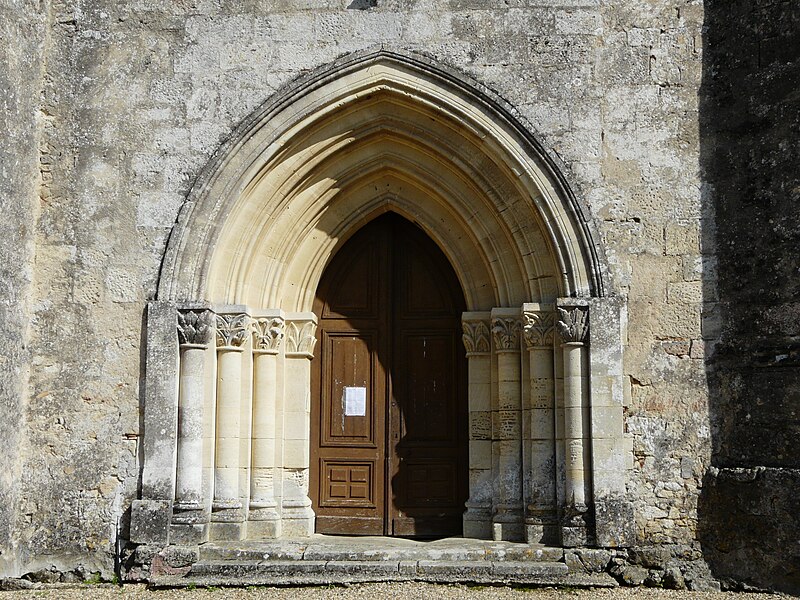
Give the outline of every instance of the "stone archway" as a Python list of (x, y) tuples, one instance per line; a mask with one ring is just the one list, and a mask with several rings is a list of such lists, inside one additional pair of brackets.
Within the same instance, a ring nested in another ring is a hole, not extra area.
[(132, 538), (155, 543), (308, 535), (313, 531), (313, 513), (308, 495), (310, 361), (313, 357), (316, 319), (311, 309), (320, 276), (333, 255), (361, 225), (390, 210), (417, 224), (438, 245), (453, 266), (465, 294), (464, 339), (469, 365), (470, 495), (464, 516), (464, 535), (574, 545), (624, 545), (632, 520), (626, 499), (621, 380), (621, 304), (606, 294), (605, 270), (587, 222), (561, 173), (506, 104), (470, 80), (420, 57), (383, 50), (350, 56), (303, 79), (256, 111), (221, 150), (196, 183), (172, 233), (162, 269), (157, 300), (148, 307), (144, 465), (141, 500), (135, 502)]

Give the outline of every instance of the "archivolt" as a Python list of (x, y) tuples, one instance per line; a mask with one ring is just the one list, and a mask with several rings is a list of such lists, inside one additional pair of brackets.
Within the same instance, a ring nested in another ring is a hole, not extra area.
[(453, 74), (417, 57), (382, 51), (349, 57), (301, 81), (251, 115), (198, 180), (170, 238), (159, 287), (159, 299), (223, 302), (296, 311), (310, 310), (318, 280), (332, 255), (358, 228), (382, 212), (394, 211), (417, 223), (440, 245), (458, 273), (470, 311), (500, 306), (518, 306), (527, 301), (551, 302), (558, 296), (603, 295), (602, 275), (588, 227), (568, 187), (543, 151), (501, 101)]

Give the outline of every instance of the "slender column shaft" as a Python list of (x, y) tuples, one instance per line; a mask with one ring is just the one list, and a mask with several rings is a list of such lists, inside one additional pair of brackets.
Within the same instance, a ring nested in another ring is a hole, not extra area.
[(524, 490), (526, 507), (526, 541), (530, 543), (557, 543), (557, 503), (556, 493), (555, 394), (554, 335), (555, 307), (527, 304), (523, 306), (524, 336), (529, 359), (530, 386), (525, 413), (525, 420), (528, 439), (523, 440), (523, 463), (528, 489)]
[(580, 306), (569, 306), (558, 309), (560, 317), (557, 326), (562, 339), (563, 373), (565, 492), (562, 527), (562, 544), (567, 547), (582, 545), (588, 542), (587, 518), (588, 514), (587, 498), (588, 494), (588, 486), (586, 468), (589, 459), (584, 455), (589, 446), (584, 425), (588, 410), (588, 375), (585, 369), (585, 350), (584, 343), (588, 330), (588, 309)]
[(214, 483), (215, 483), (214, 508), (219, 509), (240, 508), (239, 479), (240, 428), (242, 352), (241, 347), (219, 347), (218, 353), (216, 441)]
[(577, 343), (568, 343), (563, 345), (564, 361), (564, 416), (566, 451), (566, 486), (567, 502), (575, 506), (586, 506), (586, 501), (584, 475), (585, 471), (584, 467), (583, 394), (584, 376), (582, 372), (583, 356), (583, 344)]
[(203, 448), (203, 412), (205, 400), (205, 388), (204, 373), (206, 345), (197, 344), (181, 344), (180, 349), (180, 370), (179, 383), (178, 444), (175, 507), (184, 510), (202, 510)]
[(469, 455), (469, 494), (463, 521), (463, 536), (471, 538), (488, 539), (492, 536), (491, 516), (492, 494), (492, 438), (491, 415), (491, 364), (489, 323), (490, 313), (464, 313), (462, 325), (463, 329), (463, 342), (467, 351), (468, 365)]
[(208, 517), (207, 496), (204, 492), (204, 464), (206, 444), (205, 434), (206, 386), (206, 352), (213, 330), (212, 313), (205, 309), (180, 309), (178, 313), (178, 335), (180, 346), (178, 400), (178, 427), (175, 498), (170, 537), (171, 544), (193, 544), (207, 541), (208, 529)]
[(243, 500), (248, 494), (245, 477), (241, 471), (247, 467), (247, 456), (242, 456), (242, 443), (249, 445), (249, 440), (242, 440), (243, 366), (243, 346), (248, 339), (251, 326), (249, 317), (244, 314), (221, 314), (216, 316), (217, 334), (217, 381), (214, 468), (214, 494), (212, 508), (210, 538), (216, 540), (239, 540), (246, 534)]
[(519, 352), (505, 352), (498, 355), (498, 410), (495, 416), (495, 439), (500, 469), (498, 487), (497, 508), (501, 511), (520, 510), (522, 502), (521, 473), (521, 434), (520, 359)]
[(563, 348), (559, 345), (552, 351), (552, 357), (554, 368), (555, 424), (555, 450), (556, 494), (557, 506), (562, 507), (566, 504), (565, 475), (566, 468), (565, 453), (566, 446), (564, 432), (564, 393), (563, 370)]
[(274, 353), (260, 351), (254, 353), (254, 381), (252, 459), (251, 494), (250, 508), (275, 508), (273, 478), (273, 469), (275, 465), (275, 406), (278, 356)]
[(279, 349), (284, 336), (284, 321), (278, 310), (274, 315), (261, 317), (255, 320), (253, 343), (254, 351), (252, 433), (252, 444), (250, 492), (248, 538), (272, 538), (279, 537), (282, 531), (275, 491), (274, 479), (276, 468), (276, 445), (277, 393)]
[(495, 499), (493, 521), (493, 537), (497, 540), (521, 540), (523, 535), (522, 464), (521, 429), (521, 402), (520, 323), (518, 310), (496, 309), (492, 314), (492, 329), (495, 345), (497, 365), (497, 410), (493, 412), (493, 453), (497, 462), (497, 472), (495, 476)]

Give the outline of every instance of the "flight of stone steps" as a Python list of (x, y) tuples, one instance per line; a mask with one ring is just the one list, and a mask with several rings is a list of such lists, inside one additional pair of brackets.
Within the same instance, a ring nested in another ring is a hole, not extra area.
[(618, 585), (613, 578), (593, 566), (591, 550), (584, 550), (581, 556), (556, 548), (506, 542), (495, 542), (454, 538), (425, 542), (393, 538), (361, 538), (325, 536), (315, 536), (306, 541), (234, 542), (205, 543), (196, 550), (197, 561), (178, 572), (154, 572), (149, 580), (152, 587), (283, 585), (319, 585), (382, 581), (423, 581), (449, 583), (499, 583), (531, 586), (612, 587)]

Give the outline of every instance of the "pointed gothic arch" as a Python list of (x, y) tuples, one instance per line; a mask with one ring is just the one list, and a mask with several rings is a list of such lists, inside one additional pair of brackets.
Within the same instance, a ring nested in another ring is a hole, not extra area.
[[(464, 340), (470, 364), (470, 497), (464, 519), (465, 535), (580, 545), (625, 543), (629, 510), (624, 495), (621, 371), (621, 306), (609, 292), (608, 272), (590, 223), (560, 169), (506, 102), (467, 77), (420, 56), (382, 49), (350, 55), (297, 81), (251, 114), (199, 175), (171, 233), (159, 280), (158, 299), (149, 306), (143, 490), (138, 510), (161, 510), (169, 541), (300, 535), (313, 532), (313, 515), (308, 498), (309, 362), (314, 353), (314, 294), (325, 266), (353, 233), (380, 214), (391, 210), (420, 225), (452, 263), (465, 295)], [(154, 366), (165, 354), (180, 357), (174, 372)], [(155, 428), (166, 417), (167, 428)]]
[[(322, 227), (328, 238), (306, 248), (316, 260), (324, 260), (366, 217), (365, 213), (387, 203), (415, 219), (429, 220), (425, 228), (444, 247), (449, 233), (433, 219), (453, 218), (451, 238), (465, 235), (487, 264), (505, 253), (507, 274), (483, 263), (479, 270), (495, 285), (495, 300), (501, 303), (542, 298), (606, 296), (609, 285), (597, 236), (561, 170), (506, 102), (470, 79), (421, 56), (383, 50), (350, 55), (299, 80), (254, 111), (220, 149), (196, 181), (171, 235), (159, 282), (158, 297), (162, 300), (208, 299), (235, 302), (260, 296), (259, 302), (271, 301), (294, 276), (288, 255), (303, 228)], [(428, 202), (430, 210), (399, 206), (391, 183), (368, 203), (358, 200), (358, 193), (384, 176), (406, 180), (410, 194)], [(357, 212), (359, 217), (325, 227), (322, 213), (340, 208)], [(243, 281), (259, 271), (267, 272), (272, 290), (245, 290)], [(301, 271), (319, 274), (325, 265), (298, 263)], [(310, 298), (293, 298), (294, 308), (308, 309)], [(261, 248), (267, 238), (274, 246), (276, 230), (281, 239), (279, 248)], [(270, 269), (258, 260), (276, 260), (279, 267)], [(469, 302), (478, 310), (478, 297)]]

